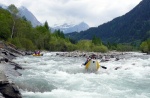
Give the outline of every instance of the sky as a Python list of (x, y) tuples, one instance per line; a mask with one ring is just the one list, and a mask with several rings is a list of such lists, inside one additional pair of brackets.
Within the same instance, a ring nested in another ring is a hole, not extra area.
[(30, 12), (32, 12), (35, 17), (42, 23), (44, 23), (46, 20), (51, 27), (52, 27), (57, 24), (60, 25), (65, 23), (72, 24), (77, 24), (81, 22), (85, 22), (86, 23), (91, 27), (95, 27), (102, 24), (107, 22), (110, 21), (115, 18), (123, 15), (128, 12), (132, 9), (143, 0), (0, 0), (0, 3), (5, 5), (7, 6), (11, 4), (13, 4), (17, 7), (23, 6), (27, 8)]

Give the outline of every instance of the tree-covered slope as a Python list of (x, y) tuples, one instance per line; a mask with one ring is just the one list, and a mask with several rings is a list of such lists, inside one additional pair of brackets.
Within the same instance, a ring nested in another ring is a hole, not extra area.
[(0, 39), (4, 39), (5, 40), (9, 38), (11, 34), (11, 30), (13, 22), (13, 18), (11, 14), (7, 11), (1, 8), (0, 9)]
[(66, 36), (68, 36), (72, 38), (77, 40), (84, 39), (92, 39), (93, 36), (96, 36), (100, 38), (105, 42), (111, 42), (122, 43), (131, 42), (139, 40), (144, 40), (149, 37), (150, 37), (150, 34), (148, 32), (150, 29), (150, 0), (142, 0), (139, 5), (136, 6), (136, 7), (126, 14), (120, 17), (116, 18), (109, 22), (101, 25), (97, 27), (93, 28), (91, 28), (83, 32), (77, 33), (71, 33)]

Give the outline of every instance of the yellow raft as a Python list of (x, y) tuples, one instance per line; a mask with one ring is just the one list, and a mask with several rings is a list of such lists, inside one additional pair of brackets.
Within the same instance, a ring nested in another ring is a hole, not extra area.
[(92, 59), (89, 61), (88, 62), (85, 66), (85, 69), (92, 71), (98, 71), (98, 70), (100, 67), (100, 65), (98, 61), (93, 59)]
[(31, 54), (34, 56), (43, 56), (43, 54)]

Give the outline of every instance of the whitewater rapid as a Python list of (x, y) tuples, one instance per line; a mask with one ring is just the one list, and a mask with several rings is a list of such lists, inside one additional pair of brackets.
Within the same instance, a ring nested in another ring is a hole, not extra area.
[[(57, 56), (56, 57), (55, 52), (45, 52), (43, 56), (35, 57), (31, 55), (29, 56), (19, 57), (13, 60), (15, 62), (27, 69), (23, 70), (19, 70), (19, 72), (23, 75), (19, 77), (11, 76), (12, 79), (20, 88), (23, 98), (150, 98), (150, 55), (146, 55), (141, 53), (129, 53), (122, 57), (121, 58), (120, 60), (116, 61), (113, 59), (107, 62), (100, 62), (100, 65), (105, 66), (108, 68), (106, 69), (101, 68), (96, 72), (92, 73), (85, 70), (84, 66), (80, 66), (85, 62), (86, 58), (78, 57), (63, 57)], [(120, 68), (116, 71), (115, 69), (116, 67)]]

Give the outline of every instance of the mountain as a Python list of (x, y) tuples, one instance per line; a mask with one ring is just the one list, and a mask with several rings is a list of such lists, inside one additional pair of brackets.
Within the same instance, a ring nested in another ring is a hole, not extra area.
[(67, 34), (66, 36), (70, 37), (76, 40), (87, 39), (92, 39), (93, 35), (94, 36), (98, 37), (102, 39), (102, 41), (107, 42), (124, 43), (128, 43), (136, 41), (141, 41), (146, 39), (150, 37), (150, 4), (150, 0), (143, 0), (134, 8), (130, 11), (124, 15), (116, 18), (109, 22), (103, 24), (97, 27), (94, 27), (89, 29), (85, 31), (83, 31), (79, 33), (76, 32)]
[(22, 6), (18, 9), (19, 11), (19, 13), (18, 13), (20, 17), (24, 17), (29, 21), (30, 21), (33, 27), (35, 27), (39, 25), (41, 25), (41, 24), (31, 12), (26, 8)]
[[(41, 25), (41, 24), (31, 12), (26, 8), (22, 6), (19, 8), (18, 9), (19, 12), (18, 13), (19, 17), (24, 17), (29, 21), (30, 21), (33, 27), (35, 27), (39, 25)], [(0, 7), (7, 10), (8, 6), (6, 6), (2, 4), (0, 4)]]
[(67, 33), (74, 32), (78, 32), (87, 30), (89, 27), (85, 22), (82, 22), (76, 25), (70, 24), (68, 24), (66, 23), (62, 25), (56, 25), (53, 27), (51, 28), (58, 30), (58, 29), (62, 31), (66, 34)]

